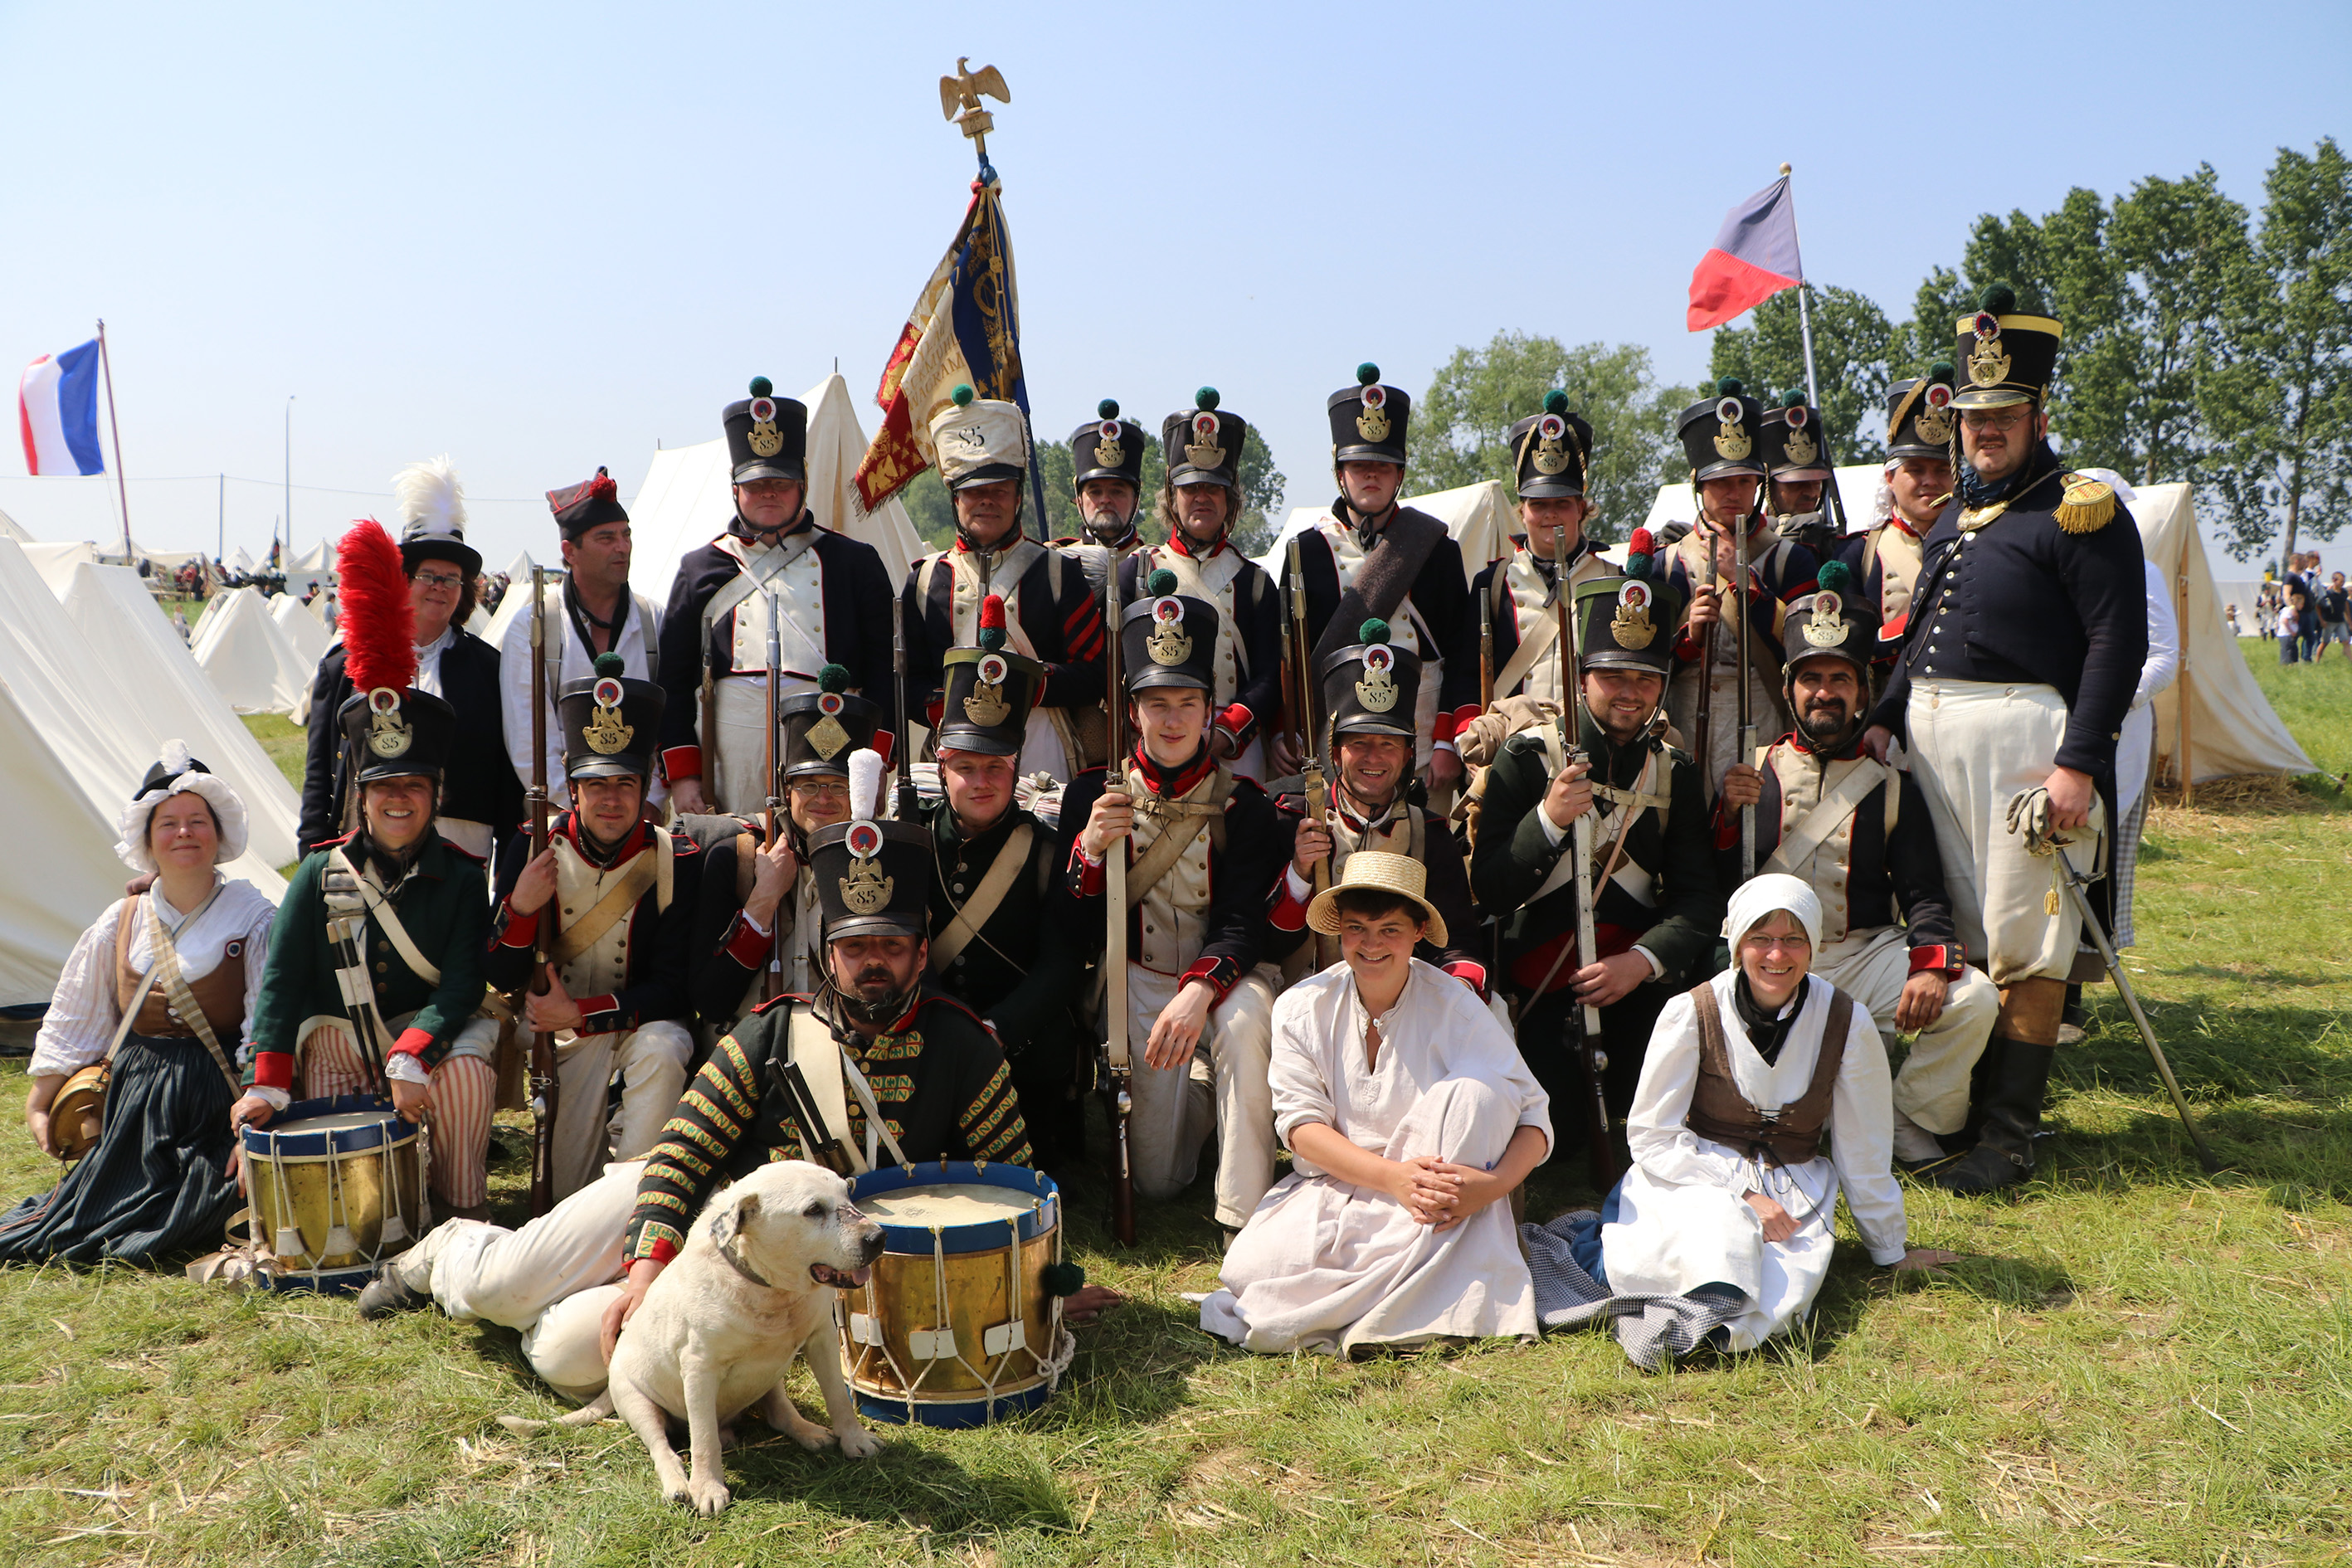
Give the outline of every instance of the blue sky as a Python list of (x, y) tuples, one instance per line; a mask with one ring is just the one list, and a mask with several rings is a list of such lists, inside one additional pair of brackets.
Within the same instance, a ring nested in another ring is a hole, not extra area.
[[(2340, 5), (1708, 7), (1297, 5), (1182, 11), (1052, 5), (73, 6), (0, 4), (0, 73), (18, 144), (0, 195), (0, 363), (14, 371), (109, 322), (129, 474), (278, 476), (289, 394), (297, 484), (380, 494), (401, 462), (447, 450), (478, 497), (476, 537), (494, 563), (552, 539), (539, 493), (607, 466), (631, 495), (656, 445), (704, 441), (751, 374), (798, 392), (838, 364), (864, 404), (906, 310), (959, 217), (972, 158), (940, 110), (936, 79), (961, 53), (1003, 69), (1013, 93), (992, 141), (1017, 252), (1030, 384), (1044, 434), (1059, 437), (1109, 395), (1153, 425), (1205, 381), (1264, 430), (1300, 505), (1328, 492), (1322, 399), (1368, 357), (1415, 392), (1454, 348), (1507, 329), (1646, 344), (1675, 380), (1704, 371), (1706, 339), (1682, 331), (1688, 273), (1728, 207), (1793, 162), (1808, 273), (1871, 294), (1899, 318), (1927, 268), (1954, 259), (1980, 211), (2046, 211), (2074, 184), (2107, 194), (2210, 161), (2229, 192), (2253, 205), (2273, 149), (2352, 130), (2352, 8)], [(25, 479), (16, 455), (0, 459), (0, 505), (42, 538), (110, 528), (88, 486)], [(210, 488), (132, 483), (137, 531), (158, 548), (210, 543)], [(294, 535), (304, 545), (374, 503), (297, 490)], [(229, 486), (229, 544), (265, 542), (278, 494)]]

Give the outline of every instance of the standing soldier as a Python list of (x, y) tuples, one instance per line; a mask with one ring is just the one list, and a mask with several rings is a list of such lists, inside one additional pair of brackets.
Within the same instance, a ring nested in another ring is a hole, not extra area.
[(1951, 363), (1938, 361), (1926, 377), (1897, 382), (1890, 388), (1884, 506), (1889, 514), (1843, 543), (1837, 557), (1851, 569), (1858, 595), (1875, 608), (1880, 622), (1881, 662), (1889, 666), (1905, 632), (1912, 595), (1920, 575), (1923, 540), (1949, 500), (1952, 487), (1951, 443), (1956, 417), (1950, 409), (1955, 372)]
[[(1696, 527), (1672, 545), (1668, 580), (1675, 597), (1689, 605), (1685, 623), (1673, 640), (1674, 672), (1667, 707), (1675, 731), (1702, 763), (1704, 798), (1713, 802), (1726, 769), (1738, 759), (1739, 686), (1744, 679), (1757, 734), (1784, 734), (1791, 724), (1780, 704), (1780, 639), (1786, 602), (1813, 585), (1817, 560), (1808, 549), (1776, 534), (1766, 518), (1759, 490), (1767, 471), (1756, 446), (1764, 411), (1734, 377), (1719, 381), (1717, 396), (1684, 409), (1676, 426), (1692, 467), (1692, 483), (1699, 512)], [(1739, 597), (1749, 625), (1748, 668), (1740, 670), (1738, 626), (1726, 619), (1725, 600), (1738, 579), (1739, 538), (1745, 532), (1748, 581)], [(1703, 732), (1699, 721), (1703, 704), (1708, 718)]]
[(1131, 1163), (1134, 1191), (1144, 1198), (1168, 1198), (1190, 1185), (1211, 1131), (1220, 1137), (1214, 1217), (1223, 1229), (1238, 1232), (1273, 1182), (1276, 1149), (1268, 1079), (1274, 972), (1261, 963), (1267, 900), (1281, 864), (1274, 807), (1261, 788), (1217, 762), (1208, 742), (1217, 614), (1205, 601), (1170, 595), (1175, 579), (1162, 569), (1122, 616), (1121, 667), (1136, 742), (1113, 782), (1103, 769), (1081, 774), (1065, 794), (1061, 819), (1073, 838), (1067, 870), (1090, 930), (1108, 930), (1106, 857), (1127, 855), (1127, 942), (1130, 1038), (1139, 1045), (1132, 1068)]
[(1759, 429), (1768, 478), (1768, 507), (1775, 531), (1812, 552), (1817, 562), (1828, 559), (1842, 536), (1841, 514), (1832, 509), (1834, 462), (1819, 411), (1809, 405), (1801, 389), (1790, 389), (1782, 395), (1777, 406), (1765, 410)]
[[(689, 938), (699, 887), (700, 858), (693, 840), (646, 822), (644, 809), (666, 695), (657, 684), (624, 677), (620, 654), (599, 654), (592, 675), (563, 688), (558, 705), (562, 723), (564, 772), (575, 804), (551, 823), (549, 847), (534, 858), (522, 835), (502, 846), (494, 891), (499, 901), (485, 973), (491, 986), (510, 994), (532, 986), (539, 929), (551, 899), (562, 912), (550, 954), (554, 973), (544, 994), (527, 994), (520, 1027), (555, 1037), (560, 1089), (550, 1180), (556, 1201), (594, 1180), (608, 1161), (639, 1159), (652, 1147), (680, 1095), (692, 1058)], [(624, 1085), (618, 1119), (613, 1119), (607, 1089), (617, 1072)]]
[[(1979, 1193), (2024, 1181), (2034, 1170), (2033, 1144), (2069, 979), (2083, 946), (2076, 902), (2058, 889), (2053, 858), (2032, 854), (2020, 826), (2046, 810), (2050, 828), (2074, 840), (2070, 858), (2087, 868), (2097, 838), (2114, 824), (2116, 744), (2147, 655), (2146, 582), (2139, 530), (2109, 485), (2064, 469), (2047, 445), (2046, 398), (2063, 328), (2057, 320), (2019, 312), (2013, 290), (1995, 283), (1956, 331), (1969, 384), (1957, 394), (1962, 455), (1955, 497), (1928, 534), (1905, 640), (1866, 740), (1875, 756), (1899, 733), (1937, 828), (1960, 940), (1983, 960), (2002, 1001), (1987, 1058), (1978, 1145), (1932, 1179), (1953, 1192)], [(2108, 905), (2113, 881), (2101, 880), (2095, 902)]]
[(956, 538), (950, 547), (916, 561), (902, 594), (909, 703), (940, 703), (946, 657), (954, 649), (977, 647), (982, 605), (992, 596), (1002, 600), (1008, 649), (1043, 665), (1046, 672), (1041, 704), (1030, 713), (1022, 754), (1031, 767), (1066, 783), (1101, 751), (1087, 751), (1103, 688), (1101, 615), (1084, 568), (1069, 555), (1025, 537), (1021, 525), (1022, 489), (1028, 468), (1029, 436), (1025, 418), (1013, 402), (974, 398), (971, 386), (958, 385), (951, 406), (932, 420), (931, 434), (940, 472), (956, 510)]
[(1326, 967), (1317, 956), (1337, 963), (1338, 943), (1328, 938), (1321, 956), (1307, 921), (1318, 863), (1328, 862), (1329, 886), (1339, 887), (1349, 857), (1365, 848), (1405, 856), (1423, 866), (1426, 901), (1437, 912), (1452, 942), (1444, 948), (1425, 943), (1416, 955), (1460, 979), (1485, 1000), (1488, 984), (1486, 964), (1472, 949), (1479, 931), (1462, 848), (1443, 818), (1406, 799), (1415, 736), (1404, 700), (1419, 688), (1419, 659), (1387, 642), (1387, 625), (1373, 619), (1362, 625), (1360, 643), (1337, 650), (1323, 661), (1320, 711), (1329, 715), (1328, 745), (1337, 771), (1318, 805), (1321, 825), (1308, 818), (1307, 798), (1297, 791), (1276, 800), (1288, 868), (1274, 890), (1269, 952), (1291, 979)]
[(1139, 424), (1119, 418), (1120, 407), (1115, 399), (1105, 398), (1097, 405), (1097, 420), (1079, 426), (1069, 437), (1076, 498), (1083, 526), (1080, 534), (1054, 540), (1054, 547), (1081, 561), (1098, 597), (1102, 590), (1106, 560), (1115, 557), (1122, 562), (1143, 545), (1139, 531), (1141, 474), (1147, 437)]
[(775, 397), (768, 377), (752, 378), (750, 397), (722, 410), (737, 513), (719, 538), (687, 553), (679, 564), (661, 627), (658, 680), (666, 691), (660, 763), (679, 815), (750, 814), (764, 805), (769, 759), (768, 652), (772, 608), (779, 636), (780, 690), (786, 698), (814, 690), (817, 673), (829, 662), (849, 669), (850, 688), (878, 704), (887, 723), (895, 710), (889, 576), (873, 546), (823, 526), (806, 505), (806, 408), (794, 399)]
[[(1359, 365), (1357, 384), (1334, 392), (1327, 401), (1339, 494), (1331, 505), (1331, 519), (1298, 537), (1300, 566), (1306, 581), (1309, 638), (1314, 664), (1353, 642), (1363, 621), (1376, 617), (1389, 622), (1394, 644), (1422, 658), (1421, 689), (1413, 695), (1417, 771), (1426, 773), (1431, 787), (1446, 788), (1460, 783), (1462, 766), (1453, 741), (1453, 715), (1439, 710), (1447, 649), (1455, 643), (1469, 605), (1459, 547), (1440, 519), (1397, 502), (1405, 472), (1410, 398), (1402, 389), (1381, 384), (1377, 364)], [(1278, 745), (1277, 772), (1297, 772), (1297, 761)]]
[(1957, 1134), (1967, 1118), (1970, 1078), (1999, 1011), (1999, 994), (1981, 973), (1969, 967), (1956, 936), (1934, 823), (1913, 777), (1868, 756), (1862, 748), (1878, 621), (1866, 604), (1844, 593), (1849, 570), (1834, 561), (1822, 567), (1819, 589), (1790, 614), (1784, 639), (1789, 704), (1799, 719), (1796, 730), (1766, 748), (1759, 766), (1734, 763), (1717, 807), (1715, 840), (1719, 879), (1726, 888), (1739, 881), (1740, 807), (1756, 807), (1758, 871), (1797, 875), (1815, 890), (1822, 915), (1810, 972), (1829, 980), (1869, 1012), (1888, 1044), (1898, 1031), (1917, 1037), (1893, 1086), (1895, 1159), (1919, 1169), (1945, 1157), (1937, 1136)]
[[(1591, 428), (1584, 417), (1570, 409), (1564, 391), (1548, 392), (1541, 412), (1517, 420), (1507, 432), (1514, 455), (1519, 529), (1512, 556), (1487, 564), (1472, 584), (1470, 606), (1447, 653), (1442, 706), (1451, 716), (1454, 739), (1466, 765), (1483, 768), (1492, 763), (1507, 736), (1565, 708), (1557, 641), (1559, 621), (1556, 584), (1559, 559), (1564, 554), (1572, 585), (1618, 574), (1581, 530), (1592, 509), (1586, 494), (1591, 455)], [(1489, 712), (1480, 688), (1491, 675), (1493, 711)]]
[(1199, 388), (1194, 408), (1170, 415), (1162, 424), (1166, 468), (1158, 508), (1170, 537), (1166, 544), (1145, 547), (1122, 567), (1121, 604), (1132, 603), (1156, 571), (1166, 569), (1176, 578), (1176, 595), (1205, 600), (1218, 610), (1218, 639), (1213, 660), (1211, 743), (1216, 760), (1230, 763), (1235, 774), (1263, 783), (1266, 775), (1264, 735), (1278, 720), (1282, 689), (1281, 605), (1275, 579), (1232, 543), (1230, 534), (1242, 505), (1239, 468), (1248, 427), (1239, 416), (1222, 410), (1215, 388)]
[[(1574, 1059), (1565, 1033), (1583, 1002), (1599, 1007), (1606, 1055), (1601, 1080), (1613, 1125), (1631, 1105), (1652, 1027), (1669, 998), (1687, 985), (1714, 951), (1724, 907), (1711, 857), (1711, 836), (1695, 768), (1687, 755), (1666, 742), (1663, 705), (1677, 609), (1674, 590), (1651, 574), (1659, 557), (1630, 554), (1628, 578), (1589, 582), (1576, 591), (1582, 658), (1578, 744), (1590, 761), (1569, 765), (1557, 721), (1511, 736), (1486, 777), (1482, 826), (1471, 861), (1473, 886), (1483, 908), (1504, 921), (1504, 962), (1517, 1005), (1519, 1047), (1538, 1079), (1561, 1104), (1591, 1106), (1591, 1064)], [(1578, 910), (1571, 826), (1586, 811), (1593, 812), (1595, 953), (1576, 953)]]

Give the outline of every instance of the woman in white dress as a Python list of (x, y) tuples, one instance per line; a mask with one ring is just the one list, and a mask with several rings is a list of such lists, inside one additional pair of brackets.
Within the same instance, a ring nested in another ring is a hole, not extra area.
[(1831, 1266), (1834, 1206), (1842, 1191), (1874, 1264), (1911, 1271), (1953, 1262), (1954, 1254), (1907, 1247), (1903, 1197), (1890, 1170), (1892, 1110), (1888, 1060), (1868, 1013), (1808, 971), (1822, 917), (1812, 889), (1794, 876), (1765, 874), (1732, 894), (1725, 931), (1736, 962), (1730, 969), (1667, 1005), (1655, 1026), (1626, 1128), (1633, 1163), (1601, 1214), (1600, 1258), (1612, 1298), (1703, 1298), (1717, 1303), (1707, 1341), (1731, 1352), (1753, 1349), (1807, 1317)]
[(1349, 858), (1341, 884), (1318, 896), (1307, 914), (1310, 928), (1339, 939), (1344, 963), (1291, 986), (1276, 1005), (1270, 1079), (1276, 1132), (1294, 1154), (1294, 1172), (1265, 1194), (1226, 1255), (1219, 1289), (1202, 1302), (1202, 1328), (1255, 1352), (1355, 1353), (1381, 1347), (1537, 1332), (1531, 1279), (1517, 1241), (1508, 1197), (1551, 1150), (1548, 1101), (1502, 1026), (1457, 979), (1411, 956), (1421, 939), (1446, 945), (1444, 921), (1424, 896), (1425, 867), (1408, 857), (1367, 849)]

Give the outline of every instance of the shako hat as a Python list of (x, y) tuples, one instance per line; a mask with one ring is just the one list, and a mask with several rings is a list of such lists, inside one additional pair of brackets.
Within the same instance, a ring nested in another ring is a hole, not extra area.
[(1241, 417), (1220, 408), (1221, 395), (1213, 385), (1197, 389), (1194, 408), (1171, 414), (1163, 422), (1162, 440), (1171, 484), (1175, 487), (1214, 483), (1239, 492), (1238, 468), (1248, 428)]
[(786, 778), (820, 774), (847, 778), (849, 756), (856, 751), (870, 748), (883, 717), (879, 705), (848, 690), (850, 672), (841, 665), (828, 663), (818, 671), (816, 691), (801, 693), (779, 702), (780, 764)]
[(722, 411), (722, 423), (728, 442), (732, 484), (741, 484), (765, 479), (805, 481), (807, 409), (797, 400), (774, 395), (772, 384), (767, 376), (754, 376), (749, 384), (749, 398), (728, 405)]
[(1029, 448), (1027, 423), (1018, 405), (1009, 401), (978, 398), (969, 384), (959, 384), (953, 389), (950, 405), (931, 420), (929, 435), (940, 477), (950, 492), (977, 484), (1022, 479), (1028, 468)]
[(428, 559), (446, 560), (460, 565), (468, 577), (478, 574), (482, 563), (481, 554), (465, 542), (466, 513), (462, 486), (447, 456), (404, 466), (392, 479), (394, 501), (401, 525), (400, 555), (404, 572), (414, 573), (419, 562)]
[(338, 545), (336, 569), (340, 593), (339, 628), (352, 692), (335, 713), (354, 784), (404, 776), (441, 777), (455, 738), (456, 710), (441, 697), (414, 689), (416, 663), (414, 615), (402, 552), (378, 521), (364, 519), (353, 524)]
[(1412, 400), (1402, 389), (1382, 384), (1379, 366), (1367, 361), (1357, 368), (1357, 384), (1333, 393), (1326, 402), (1332, 435), (1334, 464), (1368, 459), (1405, 466), (1407, 427)]
[(1792, 389), (1783, 394), (1776, 405), (1766, 410), (1759, 420), (1759, 444), (1769, 476), (1775, 480), (1828, 480), (1834, 467), (1818, 410), (1809, 405), (1801, 390)]
[(1715, 395), (1687, 407), (1677, 416), (1676, 431), (1691, 465), (1693, 483), (1727, 474), (1765, 474), (1765, 465), (1757, 445), (1764, 409), (1756, 398), (1747, 395), (1739, 379), (1727, 376), (1718, 380)]
[(1357, 643), (1328, 652), (1319, 663), (1321, 689), (1331, 742), (1347, 734), (1380, 734), (1416, 740), (1416, 700), (1420, 687), (1421, 661), (1416, 654), (1390, 643), (1388, 621), (1375, 617), (1361, 622)]
[(1956, 417), (1950, 411), (1954, 396), (1955, 367), (1949, 361), (1936, 362), (1925, 377), (1907, 379), (1891, 384), (1887, 395), (1888, 420), (1885, 438), (1887, 456), (1892, 458), (1948, 457)]
[(2016, 293), (2006, 282), (1990, 283), (1980, 293), (1978, 311), (1957, 321), (1957, 357), (1962, 375), (1952, 405), (1959, 408), (1993, 407), (2030, 401), (2045, 405), (2063, 333), (2063, 324), (2053, 318), (2020, 313)]
[(1523, 499), (1550, 499), (1584, 495), (1591, 447), (1591, 426), (1583, 416), (1570, 410), (1565, 391), (1554, 390), (1546, 394), (1541, 413), (1522, 418), (1509, 426), (1508, 438), (1513, 455), (1517, 494)]
[(920, 824), (863, 816), (820, 828), (810, 838), (810, 873), (815, 878), (827, 942), (850, 936), (892, 934), (920, 938), (928, 936), (930, 887), (934, 858), (932, 834)]
[(1645, 670), (1664, 676), (1671, 674), (1674, 642), (1683, 606), (1656, 552), (1653, 535), (1647, 528), (1636, 528), (1629, 538), (1625, 576), (1594, 579), (1578, 585), (1575, 594), (1581, 668), (1616, 668)]
[(1337, 906), (1338, 895), (1350, 888), (1401, 895), (1416, 905), (1428, 926), (1423, 939), (1442, 949), (1449, 944), (1449, 934), (1443, 916), (1426, 896), (1427, 868), (1420, 859), (1391, 851), (1362, 849), (1349, 855), (1339, 881), (1314, 898), (1305, 916), (1307, 927), (1320, 934), (1335, 937), (1340, 931), (1342, 916)]
[(1018, 755), (1029, 716), (1041, 696), (1046, 675), (1044, 664), (1007, 649), (1003, 599), (992, 594), (982, 599), (975, 647), (952, 649), (944, 656), (942, 713), (935, 737), (936, 751), (958, 750), (993, 755)]
[(1832, 561), (1820, 567), (1815, 591), (1801, 595), (1790, 608), (1783, 625), (1784, 674), (1792, 674), (1799, 662), (1818, 656), (1833, 656), (1849, 661), (1866, 678), (1877, 648), (1880, 618), (1874, 610), (1852, 593), (1852, 573), (1843, 562)]
[(1147, 437), (1139, 424), (1120, 417), (1120, 405), (1115, 399), (1104, 398), (1097, 405), (1097, 419), (1076, 429), (1069, 438), (1073, 464), (1074, 488), (1080, 489), (1090, 480), (1101, 479), (1124, 480), (1140, 489), (1142, 465)]
[(616, 652), (597, 655), (592, 676), (564, 684), (557, 701), (564, 734), (565, 772), (569, 779), (633, 775), (649, 779), (667, 692), (657, 683), (625, 677), (625, 660)]
[(575, 541), (593, 529), (609, 522), (629, 522), (629, 515), (617, 499), (617, 487), (602, 465), (592, 479), (545, 493), (552, 514), (566, 540)]
[(1124, 687), (1129, 695), (1153, 688), (1192, 688), (1214, 694), (1214, 663), (1219, 629), (1219, 611), (1208, 601), (1176, 594), (1177, 578), (1163, 567), (1150, 574), (1142, 595), (1122, 611), (1120, 655)]

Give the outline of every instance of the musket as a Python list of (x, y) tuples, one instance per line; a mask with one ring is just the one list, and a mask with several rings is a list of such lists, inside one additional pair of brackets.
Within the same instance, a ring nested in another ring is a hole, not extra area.
[(893, 663), (896, 708), (893, 742), (893, 751), (898, 778), (895, 819), (911, 823), (919, 818), (920, 801), (911, 775), (911, 756), (904, 605), (893, 605)]
[[(1297, 535), (1289, 541), (1287, 556), (1291, 641), (1289, 651), (1296, 672), (1297, 700), (1294, 710), (1299, 728), (1297, 747), (1301, 762), (1302, 798), (1307, 822), (1328, 834), (1328, 793), (1320, 752), (1320, 729), (1316, 713), (1317, 681), (1312, 666), (1313, 639), (1308, 624), (1307, 604)], [(1316, 970), (1321, 971), (1339, 960), (1336, 941), (1309, 931)], [(1330, 858), (1328, 855), (1314, 868), (1313, 890), (1318, 896), (1330, 886)]]
[(1480, 595), (1479, 669), (1479, 688), (1481, 713), (1491, 710), (1496, 700), (1494, 652), (1493, 594), (1487, 593)]
[[(1750, 572), (1749, 542), (1755, 519), (1755, 507), (1740, 521), (1736, 544), (1736, 583), (1734, 591), (1738, 610), (1736, 636), (1738, 751), (1734, 761), (1744, 765), (1751, 763), (1755, 751), (1755, 726), (1750, 678)], [(1741, 874), (1743, 884), (1756, 875), (1756, 834), (1755, 809), (1752, 804), (1740, 807)], [(1757, 506), (1760, 508), (1770, 481), (1759, 482)]]
[[(1120, 1245), (1133, 1246), (1136, 1237), (1129, 1134), (1132, 1108), (1130, 1023), (1127, 952), (1128, 926), (1128, 841), (1109, 845), (1104, 856), (1106, 912), (1104, 1078), (1114, 1152), (1111, 1205), (1112, 1229)], [(1108, 759), (1104, 787), (1124, 786), (1127, 778), (1124, 695), (1121, 668), (1119, 560), (1112, 550), (1104, 587), (1107, 628), (1106, 696)]]
[[(767, 605), (765, 724), (765, 846), (774, 847), (786, 821), (780, 788), (779, 741), (781, 689), (781, 643), (777, 597), (772, 587), (762, 591)], [(772, 999), (782, 991), (786, 923), (780, 914), (772, 917), (772, 952), (763, 981), (762, 999)]]
[[(535, 861), (550, 850), (551, 832), (547, 748), (548, 685), (545, 596), (549, 570), (534, 563), (531, 575), (532, 717), (531, 721), (532, 780), (527, 795), (531, 823), (530, 860)], [(534, 1118), (530, 1194), (533, 1216), (545, 1215), (553, 1205), (553, 1134), (562, 1094), (552, 1031), (532, 1030), (530, 1061), (530, 1099)], [(527, 988), (531, 995), (548, 995), (555, 978), (552, 958), (561, 915), (561, 899), (551, 893), (536, 921), (532, 976)]]
[[(1576, 1055), (1582, 1064), (1588, 1082), (1587, 1152), (1591, 1178), (1599, 1191), (1609, 1192), (1623, 1172), (1617, 1160), (1605, 1090), (1605, 1073), (1609, 1063), (1599, 1009), (1591, 1001), (1580, 999), (1566, 1024), (1578, 1034)], [(1554, 608), (1558, 616), (1557, 656), (1560, 661), (1561, 710), (1557, 720), (1565, 767), (1591, 762), (1581, 743), (1580, 620), (1577, 613), (1564, 526), (1554, 529)], [(1594, 811), (1587, 808), (1571, 824), (1579, 969), (1598, 962), (1593, 878)]]
[[(1717, 626), (1706, 627), (1700, 660), (1698, 688), (1696, 700), (1694, 749), (1697, 773), (1704, 790), (1712, 779), (1712, 691), (1716, 668)], [(1704, 571), (1710, 584), (1719, 576), (1717, 568), (1716, 543), (1702, 500), (1699, 520), (1692, 531), (1701, 538), (1706, 552)], [(1718, 596), (1718, 616), (1721, 603)]]

